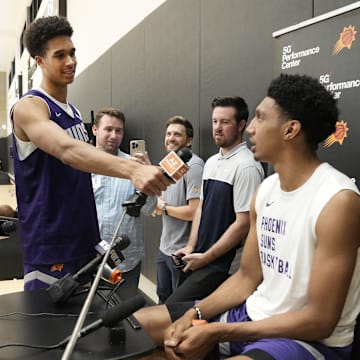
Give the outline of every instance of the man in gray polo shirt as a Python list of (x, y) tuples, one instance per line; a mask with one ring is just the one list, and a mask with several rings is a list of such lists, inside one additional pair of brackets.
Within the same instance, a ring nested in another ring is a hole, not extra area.
[[(172, 254), (186, 245), (190, 232), (192, 220), (199, 201), (204, 163), (200, 157), (193, 153), (191, 158), (187, 164), (190, 168), (183, 177), (167, 189), (158, 200), (157, 208), (155, 212), (156, 215), (162, 215), (162, 221), (163, 227), (160, 242), (160, 248), (157, 260), (157, 294), (159, 299), (159, 303), (163, 303), (184, 280), (187, 276), (180, 266), (176, 266)], [(192, 124), (188, 120), (181, 116), (174, 116), (167, 121), (165, 125), (166, 129), (165, 136), (165, 147), (168, 152), (172, 151), (176, 152), (184, 147), (191, 148), (193, 136), (193, 129)]]

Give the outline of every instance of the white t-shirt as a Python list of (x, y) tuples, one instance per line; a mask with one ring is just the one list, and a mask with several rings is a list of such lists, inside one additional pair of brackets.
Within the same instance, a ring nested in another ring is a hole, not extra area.
[[(317, 241), (315, 227), (319, 214), (330, 199), (341, 190), (349, 189), (359, 194), (357, 187), (349, 178), (326, 163), (322, 163), (315, 171), (305, 184), (292, 192), (285, 192), (281, 190), (278, 174), (274, 174), (263, 181), (259, 189), (256, 201), (257, 225), (257, 233), (260, 257), (264, 279), (255, 292), (248, 298), (246, 303), (249, 316), (253, 320), (258, 320), (274, 315), (302, 308), (307, 302), (307, 292)], [(340, 321), (331, 336), (323, 341), (327, 346), (345, 346), (352, 343), (355, 320), (360, 310), (360, 259), (358, 250), (357, 264)]]

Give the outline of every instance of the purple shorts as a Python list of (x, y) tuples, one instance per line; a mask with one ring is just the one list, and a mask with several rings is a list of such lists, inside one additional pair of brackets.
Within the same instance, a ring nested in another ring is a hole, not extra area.
[[(221, 356), (226, 356), (244, 354), (253, 349), (261, 350), (270, 355), (277, 360), (314, 360), (318, 359), (335, 360), (341, 360), (350, 359), (352, 346), (341, 347), (329, 347), (318, 342), (307, 342), (284, 338), (267, 338), (251, 342), (239, 342), (219, 343), (219, 351)], [(245, 304), (243, 304), (230, 310), (226, 313), (212, 320), (229, 323), (251, 321), (247, 313)]]
[[(234, 342), (220, 343), (209, 355), (206, 359), (221, 359), (241, 354), (245, 355), (250, 352), (256, 350), (269, 355), (274, 359), (279, 360), (350, 360), (352, 347), (351, 345), (344, 347), (329, 347), (318, 342), (307, 342), (284, 338), (266, 338), (251, 342)], [(208, 321), (211, 322), (219, 322), (230, 323), (251, 321), (247, 313), (246, 306), (247, 305), (243, 304), (226, 312)], [(178, 303), (166, 304), (172, 321), (174, 321), (183, 315), (187, 310), (193, 306), (194, 302), (184, 302)], [(261, 353), (258, 357), (251, 353), (250, 357), (253, 359), (263, 359), (265, 358)]]
[(48, 287), (56, 281), (66, 275), (67, 273), (72, 274), (76, 273), (81, 267), (89, 261), (89, 259), (60, 264), (46, 265), (38, 265), (24, 264), (24, 290), (27, 291), (39, 289), (43, 289)]

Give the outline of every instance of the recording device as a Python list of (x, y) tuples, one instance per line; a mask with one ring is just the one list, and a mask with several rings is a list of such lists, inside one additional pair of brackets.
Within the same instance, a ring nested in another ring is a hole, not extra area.
[[(125, 235), (123, 235), (119, 237), (121, 238), (116, 239), (114, 245), (110, 251), (109, 259), (108, 260), (108, 264), (112, 267), (116, 267), (121, 263), (123, 262), (125, 258), (124, 257), (121, 251), (129, 246), (130, 242), (129, 238)], [(96, 251), (101, 255), (104, 255), (110, 245), (107, 241), (103, 240), (102, 239), (95, 247)]]
[[(137, 295), (129, 299), (125, 300), (120, 304), (113, 307), (105, 311), (101, 314), (99, 319), (84, 327), (79, 331), (78, 337), (83, 337), (92, 332), (104, 326), (107, 327), (111, 327), (115, 325), (126, 318), (139, 309), (145, 305), (145, 300), (141, 295)], [(59, 347), (63, 346), (68, 343), (71, 337), (70, 336), (60, 342)]]
[(17, 229), (17, 219), (9, 217), (0, 217), (0, 236), (7, 236), (16, 231)]
[(130, 155), (132, 156), (136, 153), (140, 153), (145, 154), (146, 151), (145, 140), (131, 140), (130, 143)]
[(182, 256), (180, 255), (172, 254), (172, 258), (174, 263), (175, 268), (180, 269), (182, 269), (186, 266), (186, 262), (182, 260)]
[[(98, 255), (84, 266), (76, 273), (74, 275), (68, 274), (59, 279), (46, 290), (49, 294), (53, 302), (58, 303), (64, 302), (76, 291), (78, 287), (89, 279), (89, 275), (91, 275), (95, 272), (102, 261), (106, 251), (107, 247), (104, 246), (103, 241), (100, 241), (95, 247), (98, 253)], [(113, 254), (113, 258), (125, 260), (122, 254), (121, 251), (129, 246), (130, 242), (129, 238), (125, 234), (117, 238), (111, 250)], [(122, 280), (121, 272), (118, 268), (113, 268), (107, 264), (105, 264), (102, 274), (102, 278), (106, 281), (115, 284)]]
[[(86, 275), (94, 273), (98, 266), (101, 262), (109, 246), (109, 244), (105, 241), (100, 241), (95, 247), (98, 253), (98, 255), (92, 260), (83, 267), (72, 277), (76, 280), (80, 280)], [(130, 243), (130, 239), (125, 235), (121, 235), (116, 239), (114, 244), (110, 252), (113, 259), (117, 259), (116, 264), (113, 262), (107, 266), (106, 272), (109, 273), (109, 267), (116, 266), (124, 260), (124, 257), (121, 251), (122, 250), (128, 247)], [(110, 258), (108, 261), (110, 262)]]
[(136, 189), (135, 193), (130, 196), (126, 201), (122, 203), (122, 205), (125, 209), (127, 215), (134, 217), (138, 217), (140, 215), (140, 211), (143, 205), (146, 203), (147, 195), (137, 190)]
[[(184, 147), (177, 152), (171, 151), (161, 160), (159, 164), (163, 171), (166, 176), (170, 179), (175, 181), (182, 177), (188, 170), (189, 166), (185, 164), (192, 158), (192, 153), (190, 149), (186, 147)], [(146, 201), (147, 195), (137, 191), (127, 199), (122, 205), (122, 206), (126, 208), (126, 212), (128, 215), (136, 217), (140, 215), (140, 208), (144, 205)]]

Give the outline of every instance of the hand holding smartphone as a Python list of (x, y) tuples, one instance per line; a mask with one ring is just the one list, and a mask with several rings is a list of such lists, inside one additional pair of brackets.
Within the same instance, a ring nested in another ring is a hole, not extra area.
[(174, 263), (175, 268), (179, 269), (183, 269), (186, 265), (186, 261), (185, 263), (182, 259), (182, 255), (180, 255), (172, 254), (172, 256)]
[(145, 154), (146, 151), (145, 140), (139, 139), (137, 140), (131, 140), (130, 143), (130, 155), (133, 156), (137, 153)]

